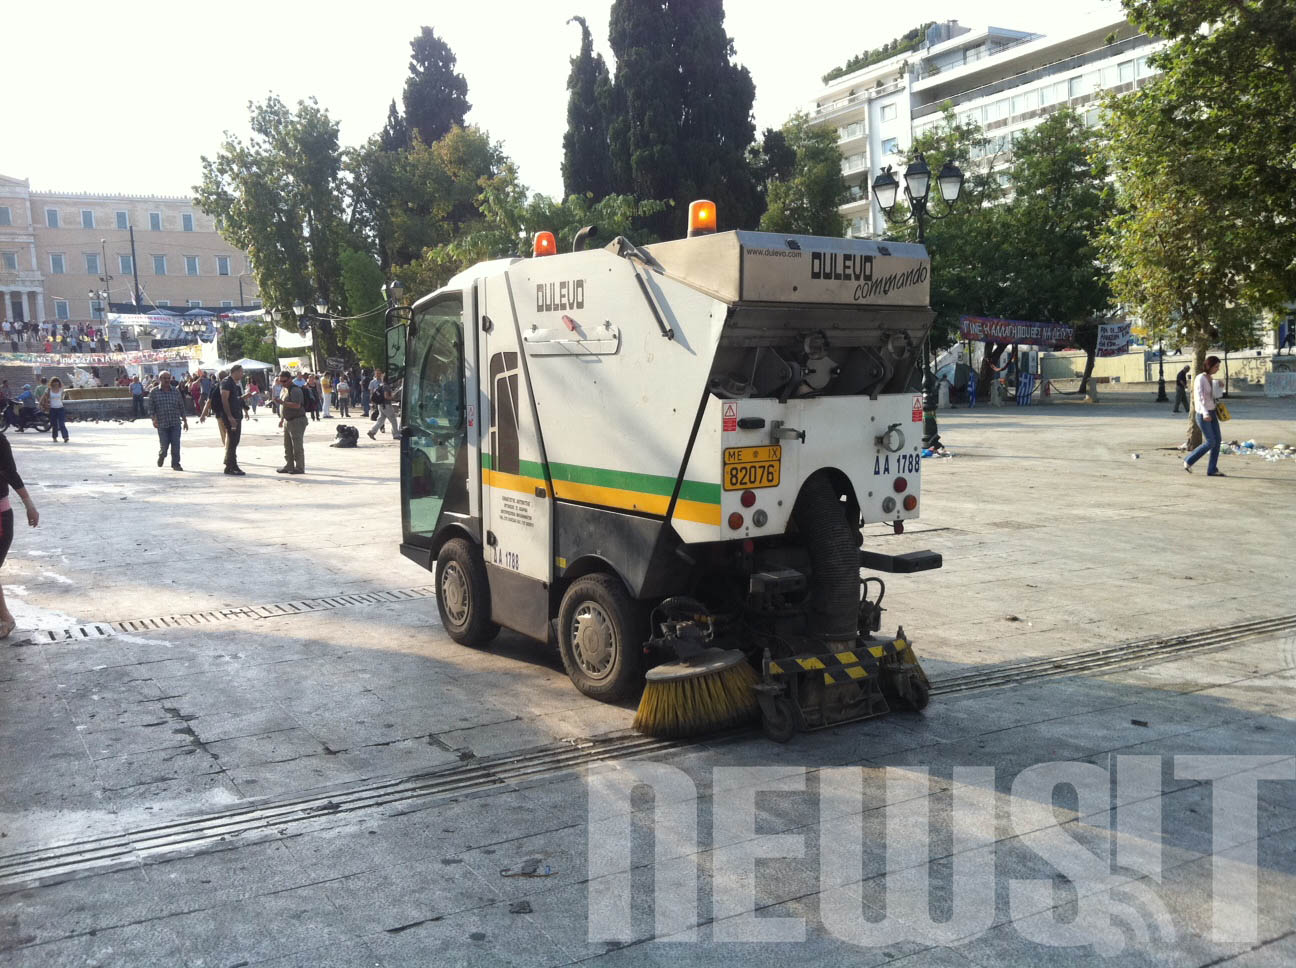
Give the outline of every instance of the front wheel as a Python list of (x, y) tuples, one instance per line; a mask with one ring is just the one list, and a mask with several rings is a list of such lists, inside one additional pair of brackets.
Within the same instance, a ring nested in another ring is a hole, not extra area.
[(642, 646), (647, 634), (647, 623), (641, 620), (640, 610), (630, 597), (621, 581), (616, 576), (597, 574), (575, 579), (564, 595), (559, 609), (558, 624), (559, 649), (565, 670), (578, 690), (588, 696), (604, 701), (617, 701), (628, 697), (640, 686), (642, 663)]
[(442, 547), (437, 559), (436, 576), (437, 605), (443, 626), (452, 639), (461, 644), (476, 647), (483, 646), (495, 638), (501, 628), (490, 620), (491, 608), (489, 587), (484, 563), (480, 550), (466, 540), (457, 538), (446, 542)]

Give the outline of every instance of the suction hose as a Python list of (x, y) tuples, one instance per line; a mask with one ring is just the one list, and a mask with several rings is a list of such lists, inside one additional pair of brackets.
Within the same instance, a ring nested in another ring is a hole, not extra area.
[(811, 476), (803, 485), (792, 515), (810, 556), (812, 569), (807, 624), (808, 632), (830, 641), (852, 641), (857, 637), (859, 606), (859, 554), (857, 542), (838, 495), (826, 474), (821, 472)]

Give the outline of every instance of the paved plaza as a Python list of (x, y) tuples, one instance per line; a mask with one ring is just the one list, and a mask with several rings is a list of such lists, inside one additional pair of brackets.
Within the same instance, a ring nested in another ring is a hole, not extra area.
[[(1296, 461), (1225, 455), (1219, 480), (1181, 470), (1185, 421), (1166, 405), (1106, 403), (942, 412), (941, 434), (955, 457), (923, 461), (922, 518), (903, 535), (871, 526), (865, 546), (890, 553), (929, 548), (944, 554), (943, 570), (888, 580), (884, 630), (903, 624), (936, 688), (929, 708), (771, 743), (752, 731), (669, 744), (632, 734), (633, 705), (602, 705), (575, 692), (553, 648), (505, 632), (488, 650), (463, 649), (441, 632), (429, 574), (401, 556), (396, 441), (329, 449), (336, 420), (310, 424), (304, 477), (277, 476), (283, 446), (269, 414), (247, 425), (240, 454), (247, 478), (224, 477), (215, 426), (190, 422), (180, 473), (156, 466), (156, 436), (146, 424), (72, 424), (70, 444), (10, 433), (16, 461), (43, 516), (38, 530), (20, 527), (0, 577), (20, 630), (0, 645), (0, 955), (5, 966), (142, 965), (236, 968), (255, 966), (686, 964), (910, 966), (1099, 965), (1287, 966), (1296, 962)], [(1224, 437), (1296, 445), (1296, 402), (1241, 397)]]

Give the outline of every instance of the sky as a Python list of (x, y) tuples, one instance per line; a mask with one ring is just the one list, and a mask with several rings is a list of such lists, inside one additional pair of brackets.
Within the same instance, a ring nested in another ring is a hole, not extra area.
[[(128, 194), (189, 195), (201, 172), (200, 157), (217, 152), (225, 132), (247, 134), (247, 104), (274, 92), (290, 104), (313, 95), (339, 124), (342, 144), (358, 145), (382, 127), (391, 98), (399, 98), (408, 69), (409, 41), (427, 24), (449, 44), (468, 83), (469, 121), (487, 130), (519, 166), (522, 180), (532, 191), (561, 195), (561, 143), (566, 124), (568, 60), (578, 51), (580, 29), (566, 18), (579, 14), (589, 21), (596, 49), (612, 63), (606, 35), (610, 0), (421, 0), (315, 0), (220, 0), (206, 3), (69, 1), (10, 4), (5, 16), (3, 132), (0, 136), (0, 174), (29, 179), (34, 190)], [(1080, 0), (1078, 4), (1040, 6), (1037, 0), (932, 0), (918, 8), (825, 0), (726, 0), (726, 27), (734, 41), (737, 61), (748, 67), (756, 85), (756, 131), (778, 126), (813, 100), (823, 74), (858, 53), (887, 42), (926, 20), (956, 19), (968, 27), (991, 25), (1050, 34), (1084, 19), (1121, 16), (1116, 0)]]

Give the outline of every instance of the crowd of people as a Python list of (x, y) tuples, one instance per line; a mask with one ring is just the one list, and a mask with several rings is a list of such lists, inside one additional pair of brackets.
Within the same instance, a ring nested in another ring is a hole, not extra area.
[(103, 326), (85, 322), (51, 321), (40, 323), (32, 321), (0, 321), (0, 337), (13, 353), (20, 352), (20, 343), (38, 344), (44, 353), (70, 352), (109, 352), (107, 333)]
[(382, 372), (357, 369), (336, 373), (298, 373), (282, 370), (272, 385), (264, 387), (246, 374), (243, 366), (239, 365), (215, 373), (199, 370), (175, 383), (167, 370), (146, 387), (137, 377), (130, 383), (133, 403), (139, 408), (148, 400), (148, 412), (159, 435), (158, 467), (163, 466), (169, 455), (172, 469), (180, 471), (180, 435), (188, 429), (188, 416), (195, 415), (201, 424), (209, 418), (215, 420), (224, 446), (224, 473), (233, 476), (245, 476), (237, 460), (244, 420), (266, 404), (278, 419), (284, 438), (285, 464), (277, 472), (285, 474), (305, 474), (303, 440), (308, 422), (334, 418), (331, 412), (335, 407), (341, 417), (350, 419), (353, 405), (366, 420), (372, 412), (374, 424), (368, 435), (374, 440), (376, 433), (389, 425), (393, 440), (400, 436), (394, 406), (397, 390), (386, 383)]

